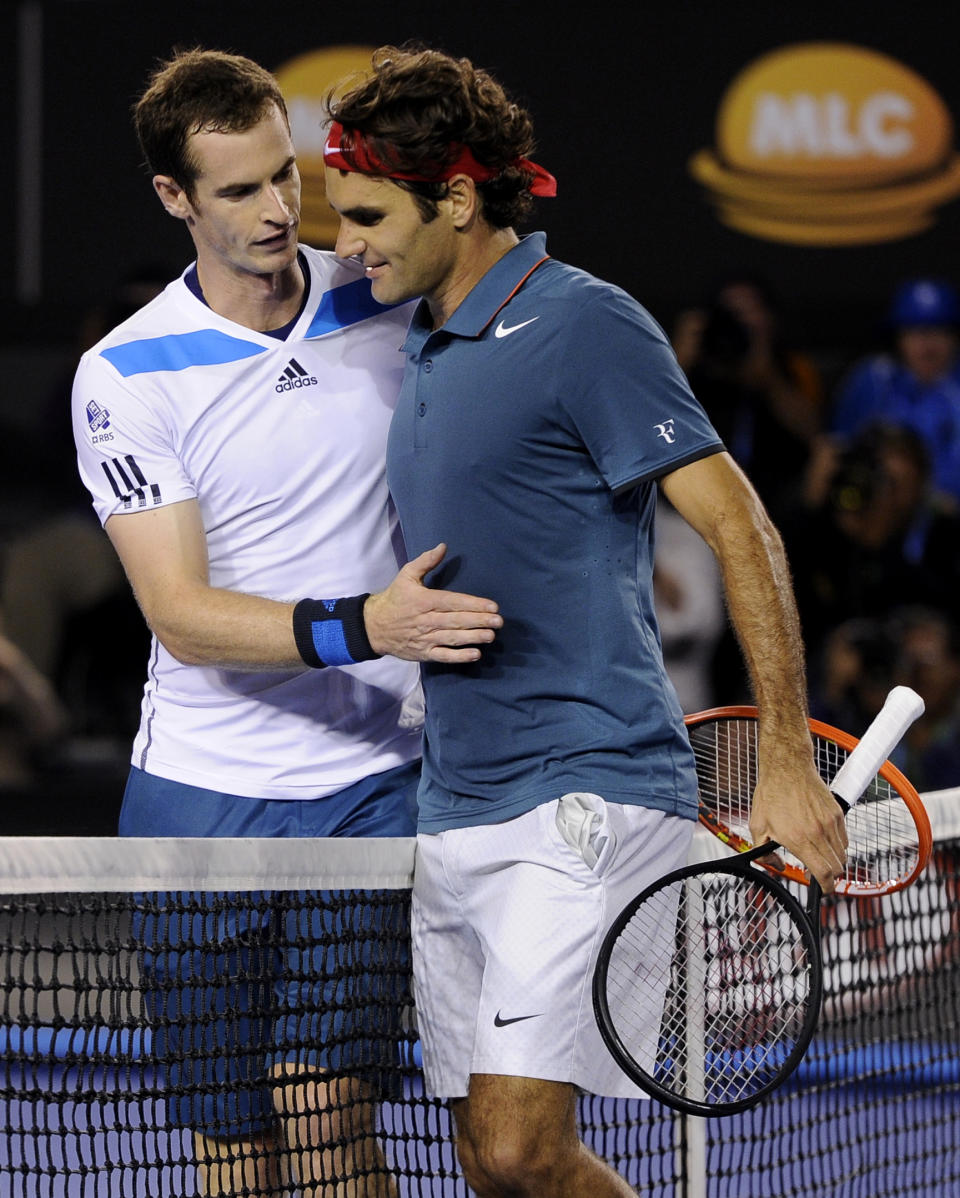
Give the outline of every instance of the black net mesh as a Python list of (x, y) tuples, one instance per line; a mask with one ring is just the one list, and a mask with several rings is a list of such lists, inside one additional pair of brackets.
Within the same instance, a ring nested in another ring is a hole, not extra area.
[[(409, 889), (370, 883), (338, 889), (90, 890), (51, 893), (26, 886), (0, 897), (0, 1189), (1, 1198), (189, 1198), (207, 1191), (290, 1198), (353, 1194), (466, 1196), (469, 1192), (458, 1172), (446, 1106), (424, 1095), (409, 972)], [(801, 1196), (856, 1198), (960, 1193), (960, 878), (957, 840), (940, 841), (928, 871), (908, 890), (880, 900), (839, 898), (823, 904), (826, 1003), (811, 1050), (787, 1085), (744, 1114), (721, 1120), (688, 1120), (656, 1104), (582, 1096), (579, 1112), (585, 1140), (649, 1198)]]

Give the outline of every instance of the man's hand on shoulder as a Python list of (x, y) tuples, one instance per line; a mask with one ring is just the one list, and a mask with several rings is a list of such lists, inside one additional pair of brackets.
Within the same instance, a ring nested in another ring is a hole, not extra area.
[(371, 647), (380, 654), (389, 654), (406, 660), (439, 662), (452, 664), (475, 662), (481, 658), (480, 645), (491, 643), (503, 622), (494, 601), (469, 595), (426, 587), (423, 578), (441, 563), (446, 553), (446, 546), (442, 543), (405, 565), (391, 583), (383, 591), (369, 596), (364, 605), (364, 620)]

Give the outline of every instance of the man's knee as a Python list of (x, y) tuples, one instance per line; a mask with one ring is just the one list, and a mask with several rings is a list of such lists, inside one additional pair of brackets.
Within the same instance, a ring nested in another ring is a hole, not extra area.
[(270, 1072), (274, 1109), (286, 1126), (288, 1138), (295, 1127), (297, 1142), (319, 1145), (332, 1144), (365, 1134), (373, 1127), (375, 1106), (371, 1086), (358, 1079), (327, 1074), (321, 1070), (303, 1070), (294, 1065), (279, 1064)]
[(520, 1136), (507, 1135), (494, 1142), (486, 1142), (479, 1146), (458, 1139), (459, 1158), (466, 1181), (480, 1194), (508, 1198), (527, 1198), (553, 1192), (557, 1178), (562, 1174), (562, 1167), (557, 1157), (549, 1147)]
[(209, 1198), (252, 1192), (265, 1198), (279, 1198), (288, 1192), (288, 1172), (285, 1167), (282, 1146), (274, 1131), (269, 1129), (262, 1132), (239, 1138), (210, 1137), (200, 1132), (194, 1132), (194, 1147), (197, 1164), (199, 1193)]
[(506, 1079), (504, 1101), (500, 1102), (496, 1087), (487, 1087), (458, 1106), (456, 1114), (458, 1156), (467, 1181), (483, 1198), (526, 1198), (555, 1192), (580, 1146), (573, 1122), (566, 1115), (568, 1099), (565, 1089), (558, 1086), (551, 1092), (532, 1082), (527, 1103), (517, 1103), (517, 1094), (512, 1093), (520, 1079)]
[(488, 1144), (474, 1157), (478, 1176), (497, 1194), (502, 1194), (503, 1198), (526, 1198), (527, 1195), (550, 1193), (557, 1162), (548, 1156), (540, 1146), (518, 1139), (506, 1139), (494, 1144)]

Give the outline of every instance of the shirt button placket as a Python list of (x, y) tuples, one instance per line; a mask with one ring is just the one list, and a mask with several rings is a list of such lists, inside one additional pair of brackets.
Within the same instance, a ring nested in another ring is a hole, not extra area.
[(424, 375), (429, 375), (433, 369), (433, 361), (428, 358), (421, 363), (417, 392), (417, 400), (415, 408), (415, 448), (425, 447), (427, 443), (426, 432), (426, 418), (428, 407)]

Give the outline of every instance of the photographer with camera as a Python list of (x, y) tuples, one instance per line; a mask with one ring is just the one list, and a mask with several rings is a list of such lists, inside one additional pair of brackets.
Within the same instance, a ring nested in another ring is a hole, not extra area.
[(840, 387), (833, 416), (833, 433), (848, 439), (870, 424), (880, 421), (912, 429), (923, 440), (931, 459), (931, 482), (936, 488), (960, 502), (960, 296), (948, 281), (930, 278), (919, 278), (904, 283), (894, 294), (884, 327), (889, 343), (887, 349), (856, 364)]
[(732, 455), (749, 476), (777, 524), (789, 517), (800, 500), (801, 484), (813, 441), (822, 428), (823, 390), (820, 375), (811, 359), (788, 344), (784, 335), (779, 306), (768, 283), (743, 271), (728, 276), (715, 290), (709, 304), (682, 312), (674, 327), (673, 345), (682, 368)]
[[(778, 527), (792, 521), (802, 502), (804, 475), (822, 425), (823, 390), (818, 370), (810, 358), (790, 345), (784, 335), (779, 307), (767, 282), (744, 271), (728, 275), (714, 290), (708, 304), (681, 312), (674, 326), (672, 343), (680, 364), (732, 456), (746, 472)], [(751, 702), (750, 689), (739, 646), (728, 626), (713, 646), (708, 685), (728, 702)], [(661, 555), (657, 571), (661, 598), (670, 568)], [(712, 582), (708, 575), (703, 581), (703, 594), (710, 593)]]
[(805, 493), (806, 507), (782, 528), (792, 569), (802, 627), (811, 662), (811, 681), (815, 693), (822, 675), (818, 665), (834, 632), (849, 620), (884, 620), (896, 610), (920, 603), (950, 613), (960, 578), (960, 557), (955, 550), (960, 538), (960, 517), (931, 484), (930, 458), (922, 438), (909, 428), (873, 422), (847, 443), (824, 437), (817, 444)]

